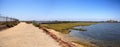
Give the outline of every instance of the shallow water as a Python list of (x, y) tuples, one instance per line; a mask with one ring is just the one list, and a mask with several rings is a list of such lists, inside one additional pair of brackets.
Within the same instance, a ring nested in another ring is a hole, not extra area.
[(78, 26), (73, 28), (82, 28), (88, 30), (86, 31), (72, 30), (71, 31), (69, 34), (74, 37), (76, 37), (80, 39), (81, 41), (82, 39), (88, 41), (93, 44), (97, 45), (101, 47), (120, 47), (120, 23), (101, 23), (97, 24), (89, 26)]

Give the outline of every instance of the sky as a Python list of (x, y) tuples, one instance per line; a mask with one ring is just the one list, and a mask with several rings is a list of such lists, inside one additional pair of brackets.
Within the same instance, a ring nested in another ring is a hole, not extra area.
[(3, 16), (11, 17), (16, 18), (20, 20), (30, 20), (47, 21), (58, 20), (65, 21), (63, 20), (72, 21), (104, 21), (112, 19), (113, 20), (120, 20), (120, 1), (118, 0), (0, 0), (0, 14)]

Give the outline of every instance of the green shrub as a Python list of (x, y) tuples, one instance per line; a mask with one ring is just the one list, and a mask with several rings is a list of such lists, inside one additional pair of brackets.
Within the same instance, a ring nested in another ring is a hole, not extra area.
[(40, 25), (41, 24), (33, 23), (34, 26), (39, 27)]

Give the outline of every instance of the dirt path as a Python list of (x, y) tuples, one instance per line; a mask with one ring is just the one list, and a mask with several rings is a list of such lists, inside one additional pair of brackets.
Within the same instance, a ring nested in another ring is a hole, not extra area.
[(28, 24), (21, 22), (23, 23), (21, 23), (16, 26), (6, 30), (0, 31), (0, 47), (61, 47), (58, 42), (57, 42), (48, 35), (47, 34), (42, 31), (44, 30), (41, 30), (36, 27), (35, 28), (32, 24)]

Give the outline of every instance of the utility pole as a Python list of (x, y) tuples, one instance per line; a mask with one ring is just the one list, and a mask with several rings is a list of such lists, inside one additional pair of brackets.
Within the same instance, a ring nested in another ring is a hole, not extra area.
[(8, 17), (4, 17), (6, 18), (6, 24), (8, 21)]

